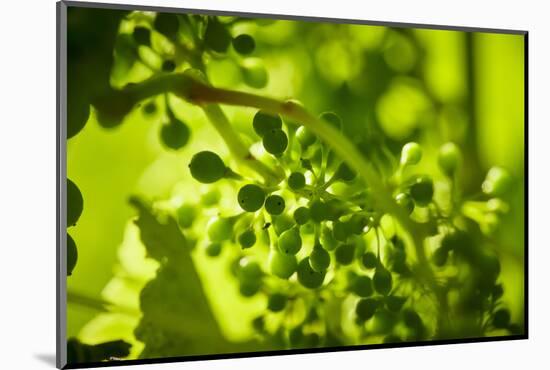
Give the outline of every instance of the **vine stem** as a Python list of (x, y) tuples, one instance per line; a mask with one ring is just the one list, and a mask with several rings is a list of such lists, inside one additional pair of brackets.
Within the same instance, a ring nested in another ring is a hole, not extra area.
[(144, 98), (169, 91), (182, 98), (203, 108), (212, 122), (225, 139), (231, 151), (235, 151), (243, 163), (269, 178), (268, 168), (256, 160), (250, 161), (248, 149), (241, 142), (237, 134), (233, 131), (229, 122), (217, 104), (256, 108), (271, 114), (279, 114), (303, 125), (331, 147), (333, 151), (362, 177), (376, 196), (374, 207), (383, 212), (391, 214), (410, 237), (415, 249), (419, 270), (420, 277), (434, 292), (443, 311), (447, 307), (445, 293), (437, 284), (426, 255), (423, 243), (428, 234), (429, 226), (412, 220), (403, 208), (399, 207), (376, 170), (358, 150), (354, 144), (338, 130), (326, 122), (309, 113), (304, 107), (292, 101), (283, 101), (250, 93), (213, 87), (204, 83), (191, 74), (183, 73), (161, 75), (132, 86), (118, 92), (127, 95), (120, 97), (126, 99), (130, 98), (136, 103)]

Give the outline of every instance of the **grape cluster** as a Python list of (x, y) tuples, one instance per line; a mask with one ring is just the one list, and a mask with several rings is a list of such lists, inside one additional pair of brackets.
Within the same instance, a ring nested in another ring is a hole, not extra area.
[[(238, 284), (238, 291), (245, 297), (266, 295), (268, 313), (257, 318), (252, 324), (262, 335), (274, 335), (283, 330), (286, 343), (289, 347), (326, 345), (333, 334), (318, 328), (322, 318), (319, 309), (326, 301), (340, 295), (351, 297), (354, 303), (353, 317), (363, 335), (379, 335), (384, 342), (425, 339), (433, 335), (434, 327), (431, 318), (422, 316), (414, 304), (418, 299), (416, 266), (395, 219), (390, 214), (380, 214), (369, 205), (369, 188), (355, 172), (304, 126), (283, 120), (278, 116), (258, 110), (252, 121), (252, 128), (264, 151), (286, 169), (286, 179), (276, 184), (263, 183), (235, 174), (218, 155), (210, 151), (196, 152), (189, 165), (191, 176), (200, 183), (211, 184), (225, 179), (235, 186), (235, 204), (242, 212), (230, 216), (220, 215), (207, 224), (208, 241), (204, 252), (213, 257), (221, 254), (223, 245), (239, 245), (241, 250), (230, 266)], [(442, 216), (435, 200), (436, 186), (432, 177), (413, 170), (422, 161), (422, 147), (412, 141), (403, 146), (399, 163), (391, 179), (396, 203), (414, 220), (427, 211), (433, 224), (433, 235), (442, 235), (440, 246), (433, 251), (432, 262), (436, 269), (443, 270), (449, 266), (467, 266), (473, 274), (460, 283), (473, 288), (459, 291), (460, 309), (472, 314), (482, 312), (487, 321), (488, 327), (511, 330), (509, 311), (502, 307), (494, 291), (503, 288), (498, 281), (500, 266), (496, 256), (483, 252), (466, 231), (454, 225), (448, 216)], [(452, 183), (461, 163), (460, 149), (453, 142), (441, 146), (437, 161), (444, 176)], [(503, 193), (511, 177), (502, 169), (491, 169), (481, 189), (489, 196)], [(278, 328), (268, 328), (267, 317), (275, 315), (294, 316), (300, 303), (313, 314), (304, 316), (298, 325), (281, 324)], [(338, 130), (342, 130), (342, 121), (334, 112), (325, 112), (319, 117)], [(493, 198), (483, 203), (485, 207), (506, 208), (502, 200)], [(261, 250), (267, 246), (269, 250), (267, 260), (260, 259), (254, 249)]]

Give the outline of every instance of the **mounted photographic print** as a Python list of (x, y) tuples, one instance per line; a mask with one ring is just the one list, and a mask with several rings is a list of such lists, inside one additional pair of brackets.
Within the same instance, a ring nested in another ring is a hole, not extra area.
[(527, 338), (526, 131), (527, 32), (408, 24), (89, 3), (61, 2), (58, 6), (58, 367), (69, 368), (396, 347)]

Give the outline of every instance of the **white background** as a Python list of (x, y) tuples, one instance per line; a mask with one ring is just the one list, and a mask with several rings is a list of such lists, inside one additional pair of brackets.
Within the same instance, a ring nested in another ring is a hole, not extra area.
[[(0, 169), (0, 297), (0, 328), (1, 368), (14, 369), (53, 368), (55, 355), (55, 69), (55, 0), (12, 0), (2, 1), (0, 24)], [(365, 1), (352, 0), (322, 1), (276, 0), (267, 1), (249, 0), (126, 0), (137, 4), (360, 19), (499, 28), (525, 29), (529, 31), (529, 220), (529, 276), (530, 286), (529, 297), (530, 339), (521, 341), (362, 351), (311, 355), (301, 355), (141, 366), (134, 369), (289, 369), (298, 368), (333, 369), (352, 367), (393, 369), (402, 366), (411, 369), (480, 369), (484, 368), (517, 369), (526, 365), (530, 368), (547, 368), (550, 331), (549, 277), (550, 247), (547, 242), (550, 185), (548, 168), (550, 131), (550, 28), (544, 1), (470, 0), (443, 1), (439, 0)], [(110, 0), (117, 4), (125, 1)]]

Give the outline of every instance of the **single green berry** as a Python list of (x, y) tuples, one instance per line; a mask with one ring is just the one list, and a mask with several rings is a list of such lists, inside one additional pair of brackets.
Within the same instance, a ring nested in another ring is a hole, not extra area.
[(196, 216), (197, 211), (196, 207), (190, 204), (184, 204), (178, 208), (176, 212), (177, 220), (180, 227), (185, 229), (191, 227), (194, 220)]
[(271, 129), (263, 136), (262, 141), (264, 147), (266, 151), (274, 155), (279, 155), (283, 153), (286, 149), (288, 145), (288, 140), (287, 136), (283, 130), (279, 129)]
[(323, 283), (325, 277), (325, 273), (321, 272), (317, 272), (313, 270), (310, 264), (308, 256), (299, 263), (297, 270), (297, 274), (299, 283), (305, 287), (311, 289), (315, 289), (320, 287)]
[(438, 155), (438, 165), (447, 176), (451, 177), (456, 171), (460, 163), (461, 159), (461, 154), (460, 150), (457, 145), (451, 142), (448, 142), (440, 147)]
[(173, 119), (168, 123), (161, 126), (160, 136), (162, 141), (166, 147), (170, 149), (177, 150), (182, 148), (188, 143), (190, 136), (191, 132), (189, 128), (186, 124), (179, 120)]
[(133, 38), (138, 45), (150, 46), (150, 31), (147, 27), (137, 26), (139, 27), (135, 27), (132, 34)]
[(250, 54), (254, 51), (255, 47), (255, 41), (253, 37), (247, 34), (242, 34), (235, 37), (232, 41), (233, 47), (237, 53), (241, 54), (242, 55), (246, 55)]
[(268, 73), (262, 60), (258, 58), (248, 58), (243, 60), (241, 64), (241, 71), (244, 82), (250, 87), (258, 89), (263, 88), (267, 85), (269, 78)]
[(432, 179), (426, 176), (419, 176), (412, 185), (410, 189), (410, 194), (416, 204), (423, 207), (427, 206), (432, 200), (434, 192), (433, 182)]
[(227, 171), (227, 169), (221, 158), (217, 154), (210, 151), (204, 151), (197, 153), (193, 156), (189, 165), (190, 171), (193, 178), (202, 183), (213, 183), (223, 178)]
[(206, 254), (211, 257), (216, 257), (220, 255), (222, 248), (222, 247), (221, 243), (215, 242), (207, 245), (205, 249)]
[(267, 212), (272, 215), (279, 215), (284, 212), (285, 206), (285, 202), (283, 198), (281, 196), (277, 195), (271, 195), (266, 198), (264, 207)]
[(309, 205), (310, 212), (310, 216), (313, 221), (317, 223), (319, 223), (327, 219), (326, 217), (327, 217), (328, 208), (324, 202), (320, 200), (314, 200), (316, 201), (312, 201)]
[(376, 269), (373, 278), (373, 283), (375, 290), (379, 293), (383, 295), (388, 295), (392, 288), (392, 276), (390, 272), (385, 268), (380, 265)]
[(319, 118), (325, 121), (335, 128), (335, 129), (340, 130), (342, 129), (342, 121), (341, 119), (336, 113), (332, 112), (322, 112)]
[(279, 293), (274, 293), (268, 297), (268, 309), (273, 312), (278, 312), (282, 311), (285, 307), (287, 302), (288, 297), (286, 295)]
[(296, 209), (293, 214), (294, 219), (298, 225), (303, 225), (305, 224), (309, 221), (310, 217), (310, 212), (308, 208), (303, 206)]
[(350, 265), (353, 261), (356, 246), (354, 245), (356, 244), (342, 244), (336, 248), (335, 253), (335, 258), (338, 263), (342, 265)]
[(402, 166), (414, 165), (420, 162), (422, 155), (422, 150), (419, 144), (414, 142), (411, 142), (404, 145), (402, 149), (400, 162)]
[(285, 254), (294, 254), (298, 253), (302, 246), (302, 240), (299, 231), (297, 227), (294, 227), (285, 231), (279, 236), (278, 243), (278, 247), (281, 252)]
[(240, 281), (239, 284), (239, 290), (240, 294), (244, 297), (251, 297), (257, 294), (261, 288), (261, 281), (250, 281), (246, 280), (248, 281)]
[(244, 249), (251, 248), (256, 242), (256, 236), (253, 230), (252, 229), (248, 229), (241, 233), (238, 237), (238, 241), (242, 248)]
[(211, 242), (220, 242), (231, 239), (233, 231), (233, 224), (232, 220), (227, 218), (216, 217), (211, 219), (207, 226), (207, 233), (209, 238)]
[(336, 240), (344, 242), (351, 236), (351, 228), (350, 226), (347, 222), (335, 221), (333, 223), (333, 235)]
[(263, 206), (265, 198), (265, 193), (263, 189), (259, 186), (254, 184), (247, 184), (240, 188), (238, 195), (238, 201), (239, 205), (244, 211), (251, 212), (255, 212), (259, 210)]
[(309, 257), (309, 262), (312, 269), (317, 272), (324, 272), (329, 267), (330, 263), (330, 255), (320, 244), (316, 244), (313, 249)]
[(272, 115), (268, 113), (262, 111), (258, 111), (255, 115), (253, 119), (253, 128), (257, 135), (261, 137), (265, 136), (265, 134), (271, 130), (276, 129), (282, 129), (282, 121), (280, 115)]
[(313, 133), (303, 126), (301, 126), (297, 129), (296, 133), (296, 137), (299, 143), (301, 144), (302, 148), (306, 149), (311, 145), (316, 142), (317, 138), (316, 137)]
[(291, 173), (287, 181), (289, 187), (294, 190), (298, 190), (303, 188), (306, 184), (306, 180), (304, 175), (300, 172), (294, 172), (292, 173)]
[(176, 69), (176, 65), (174, 61), (172, 60), (166, 60), (164, 61), (163, 62), (161, 68), (163, 72), (172, 72)]
[(237, 276), (240, 281), (257, 281), (261, 278), (263, 273), (259, 264), (255, 261), (247, 257), (244, 257), (239, 260), (239, 267), (237, 272)]
[(271, 273), (276, 276), (282, 279), (288, 279), (296, 271), (298, 263), (295, 255), (289, 255), (272, 249), (269, 256), (268, 263)]
[(284, 213), (283, 214), (276, 216), (272, 216), (274, 230), (277, 235), (280, 235), (287, 230), (288, 230), (292, 227), (296, 225), (295, 224), (290, 216)]
[(377, 310), (380, 304), (379, 301), (373, 298), (365, 298), (367, 299), (362, 299), (357, 303), (355, 311), (358, 318), (362, 321), (366, 321), (373, 317)]
[(373, 293), (372, 281), (370, 277), (366, 276), (358, 276), (353, 279), (351, 283), (350, 290), (355, 294), (361, 297), (365, 298), (371, 296)]
[(378, 266), (379, 262), (377, 256), (372, 252), (366, 252), (362, 257), (362, 263), (364, 267), (368, 269), (372, 269)]
[(79, 189), (74, 182), (67, 178), (66, 188), (67, 194), (67, 227), (75, 225), (80, 217), (82, 213), (83, 209), (83, 198), (81, 193)]
[(217, 18), (213, 17), (209, 17), (208, 22), (204, 34), (204, 44), (210, 49), (216, 52), (221, 53), (226, 52), (232, 40), (229, 32), (225, 25), (220, 22)]

